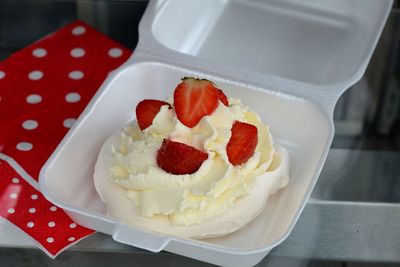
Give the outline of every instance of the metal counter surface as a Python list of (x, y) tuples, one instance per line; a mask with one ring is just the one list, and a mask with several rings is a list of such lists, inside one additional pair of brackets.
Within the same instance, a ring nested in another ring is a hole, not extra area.
[[(395, 193), (400, 186), (400, 181), (396, 183), (396, 178), (400, 171), (400, 152), (354, 150), (342, 149), (331, 149), (323, 170), (314, 191), (290, 236), (266, 257), (283, 257), (338, 261), (396, 262), (400, 262), (400, 233), (399, 229), (400, 217), (400, 204)], [(69, 251), (151, 254), (149, 252), (114, 242), (111, 237), (100, 233), (96, 233), (70, 248)], [(5, 220), (0, 218), (0, 247), (15, 248), (36, 248), (34, 242)]]

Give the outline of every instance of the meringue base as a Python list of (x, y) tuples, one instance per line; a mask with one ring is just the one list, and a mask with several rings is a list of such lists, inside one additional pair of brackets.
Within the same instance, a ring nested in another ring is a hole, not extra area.
[(199, 224), (195, 224), (187, 226), (179, 226), (172, 224), (168, 216), (162, 215), (156, 215), (152, 217), (146, 217), (142, 216), (139, 209), (132, 200), (127, 197), (125, 189), (115, 184), (108, 168), (112, 163), (113, 158), (110, 147), (118, 141), (121, 131), (117, 131), (107, 139), (101, 148), (94, 172), (94, 181), (95, 187), (100, 197), (107, 207), (107, 212), (108, 216), (128, 225), (168, 235), (190, 238), (199, 239), (219, 237), (229, 234), (238, 230), (250, 222), (260, 214), (265, 206), (269, 196), (287, 185), (289, 181), (289, 157), (286, 149), (280, 146), (276, 146), (273, 160), (267, 172), (255, 178), (255, 183), (249, 195), (236, 200), (233, 206), (219, 216), (207, 220)]

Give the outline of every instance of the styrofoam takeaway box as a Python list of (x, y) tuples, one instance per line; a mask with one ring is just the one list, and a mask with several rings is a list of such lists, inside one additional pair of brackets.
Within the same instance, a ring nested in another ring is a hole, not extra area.
[[(340, 95), (363, 75), (392, 6), (392, 0), (322, 0), (314, 1), (276, 0), (267, 1), (259, 0), (203, 0), (158, 0), (150, 2), (139, 26), (139, 42), (132, 57), (122, 66), (109, 76), (73, 127), (44, 166), (40, 174), (40, 183), (42, 191), (49, 200), (61, 207), (78, 223), (101, 232), (109, 234), (117, 241), (155, 252), (165, 250), (215, 264), (230, 266), (250, 266), (256, 264), (287, 237), (293, 228), (317, 180), (330, 146), (334, 132), (332, 115), (335, 104)], [(127, 226), (107, 216), (105, 207), (95, 190), (93, 183), (93, 170), (101, 146), (107, 137), (133, 119), (133, 110), (137, 103), (145, 98), (166, 99), (183, 76), (204, 77), (215, 82), (230, 96), (241, 99), (270, 125), (275, 141), (286, 147), (290, 156), (290, 184), (284, 189), (270, 197), (262, 214), (244, 228), (225, 237), (201, 240), (195, 240), (163, 235)]]

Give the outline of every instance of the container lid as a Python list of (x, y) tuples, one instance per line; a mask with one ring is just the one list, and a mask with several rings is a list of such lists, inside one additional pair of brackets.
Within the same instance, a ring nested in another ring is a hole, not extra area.
[[(294, 0), (273, 0), (269, 1), (257, 0), (248, 1), (244, 0), (206, 0), (202, 1), (192, 0), (156, 0), (150, 2), (139, 28), (140, 36), (138, 50), (145, 51), (149, 54), (157, 54), (161, 58), (167, 59), (179, 65), (200, 67), (204, 70), (232, 76), (242, 72), (245, 81), (254, 80), (261, 82), (276, 80), (311, 88), (338, 95), (362, 77), (392, 6), (392, 0), (365, 0), (361, 1), (333, 0), (304, 1)], [(243, 81), (243, 76), (237, 78)]]

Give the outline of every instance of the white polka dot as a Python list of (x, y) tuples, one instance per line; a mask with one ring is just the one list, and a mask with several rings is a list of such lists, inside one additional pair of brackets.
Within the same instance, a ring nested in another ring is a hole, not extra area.
[(30, 104), (36, 104), (41, 102), (42, 101), (42, 97), (39, 95), (36, 94), (33, 94), (29, 95), (26, 99), (26, 101)]
[(66, 128), (71, 128), (75, 122), (76, 120), (77, 119), (69, 118), (67, 120), (66, 118), (63, 122), (63, 126)]
[(51, 206), (50, 209), (50, 211), (54, 211), (53, 212), (57, 210), (57, 207), (55, 206)]
[(11, 193), (9, 196), (11, 197), (9, 198), (15, 199), (19, 196), (15, 193)]
[(10, 208), (6, 211), (10, 214), (11, 214), (15, 213), (15, 209), (11, 208)]
[(52, 221), (48, 223), (48, 226), (52, 228), (53, 227), (55, 226), (55, 222)]
[(32, 194), (31, 197), (32, 200), (34, 200), (38, 199), (38, 195), (36, 194)]
[(31, 143), (27, 142), (21, 142), (17, 144), (16, 148), (21, 151), (30, 151), (33, 147), (33, 145)]
[(38, 122), (35, 120), (27, 120), (22, 123), (22, 127), (27, 130), (32, 130), (37, 128), (38, 126)]
[(0, 71), (0, 79), (4, 78), (5, 76), (6, 75), (4, 71)]
[(33, 56), (40, 58), (41, 58), (47, 55), (47, 50), (46, 50), (42, 48), (37, 48), (32, 51)]
[(50, 237), (49, 237), (45, 240), (49, 243), (53, 243), (54, 242), (54, 238)]
[(71, 71), (69, 74), (69, 78), (76, 80), (82, 79), (84, 75), (85, 74), (81, 71)]
[(72, 31), (72, 34), (75, 35), (81, 35), (85, 33), (86, 31), (85, 27), (81, 26), (79, 26), (75, 27)]
[(68, 241), (73, 242), (71, 241), (75, 241), (75, 238), (74, 237), (70, 237), (69, 236)]
[(74, 227), (75, 229), (77, 225), (76, 224), (76, 223), (72, 223), (68, 226), (73, 229)]
[(15, 177), (15, 178), (12, 179), (12, 183), (16, 183), (15, 184), (19, 183), (19, 179)]
[(41, 79), (44, 75), (42, 71), (34, 70), (36, 71), (31, 71), (28, 76), (29, 76), (29, 79), (32, 80), (37, 80)]
[(70, 103), (75, 103), (80, 101), (81, 97), (78, 93), (72, 92), (73, 93), (69, 93), (65, 96), (65, 100)]
[(109, 50), (108, 53), (109, 56), (115, 58), (120, 57), (122, 54), (122, 50), (119, 48), (113, 48)]
[(72, 57), (79, 58), (84, 56), (85, 54), (85, 50), (81, 48), (75, 48), (73, 49), (72, 49), (70, 53)]
[(34, 227), (34, 223), (32, 222), (28, 222), (27, 225), (27, 227), (32, 228)]
[(36, 209), (35, 208), (31, 208), (27, 211), (29, 211), (29, 213), (35, 213), (36, 211)]

